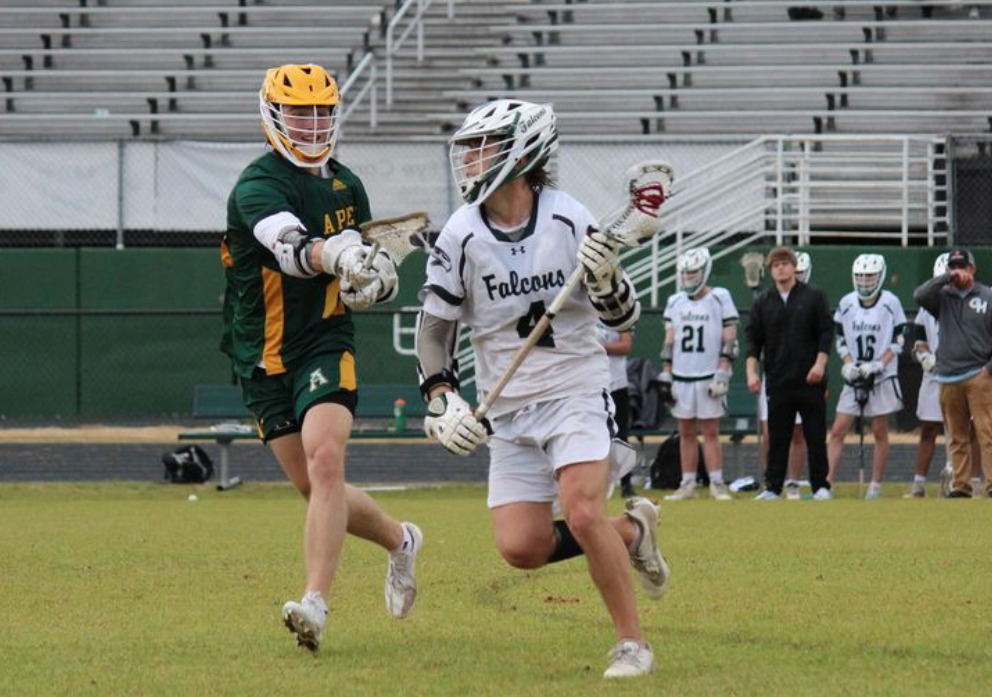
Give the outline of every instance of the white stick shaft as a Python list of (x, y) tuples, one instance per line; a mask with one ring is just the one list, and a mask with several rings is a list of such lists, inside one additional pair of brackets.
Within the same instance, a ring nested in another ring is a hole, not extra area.
[(367, 256), (365, 260), (363, 265), (365, 269), (371, 268), (374, 258), (378, 252), (380, 248), (379, 242), (374, 242), (372, 248), (370, 252)]
[(564, 286), (558, 293), (544, 314), (536, 324), (525, 341), (514, 355), (509, 365), (497, 383), (486, 395), (485, 399), (477, 408), (474, 415), (476, 419), (481, 421), (529, 353), (544, 334), (554, 317), (558, 313), (581, 279), (584, 270), (584, 266), (578, 265)]

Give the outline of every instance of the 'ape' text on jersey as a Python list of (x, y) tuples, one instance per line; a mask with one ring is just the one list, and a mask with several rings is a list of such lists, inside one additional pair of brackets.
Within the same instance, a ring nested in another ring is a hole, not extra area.
[[(480, 393), (485, 393), (499, 378), (518, 349), (576, 268), (576, 250), (594, 219), (582, 205), (563, 192), (544, 189), (537, 198), (526, 229), (512, 238), (489, 225), (477, 206), (464, 206), (453, 214), (435, 244), (428, 266), (424, 311), (442, 319), (462, 321), (472, 329), (476, 379)], [(536, 402), (599, 391), (609, 387), (607, 360), (594, 330), (597, 316), (583, 285), (578, 285), (489, 412), (493, 418)]]

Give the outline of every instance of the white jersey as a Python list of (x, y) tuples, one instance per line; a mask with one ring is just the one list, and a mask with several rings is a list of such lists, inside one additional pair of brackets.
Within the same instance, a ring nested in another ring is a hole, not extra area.
[[(626, 368), (627, 364), (627, 357), (624, 355), (613, 355), (607, 354), (610, 378), (610, 392), (628, 388), (628, 380)], [(600, 339), (603, 344), (613, 343), (620, 340), (621, 334), (608, 328), (600, 322), (597, 325), (597, 330), (600, 334)]]
[(924, 308), (920, 308), (915, 319), (915, 324), (922, 326), (925, 332), (925, 340), (930, 350), (935, 356), (939, 342), (939, 325), (937, 319)]
[[(837, 326), (837, 351), (841, 357), (850, 354), (855, 363), (880, 361), (886, 350), (891, 349), (897, 358), (902, 349), (902, 333), (907, 320), (897, 297), (889, 291), (883, 290), (875, 303), (870, 307), (863, 307), (858, 300), (857, 293), (853, 291), (843, 297), (834, 315), (834, 321)], [(887, 363), (878, 381), (896, 377), (898, 360), (894, 358)]]
[(669, 298), (663, 315), (666, 325), (671, 324), (674, 330), (674, 343), (672, 369), (674, 378), (707, 378), (715, 373), (719, 365), (723, 328), (738, 321), (739, 316), (729, 293), (725, 288), (714, 287), (700, 298), (692, 299), (682, 290)]
[[(564, 192), (545, 188), (535, 200), (535, 206), (524, 232), (515, 240), (490, 226), (479, 206), (462, 206), (451, 216), (438, 238), (428, 262), (423, 308), (427, 313), (443, 319), (462, 322), (471, 327), (475, 361), (476, 381), (481, 400), (503, 373), (515, 353), (577, 266), (576, 251), (594, 218), (581, 204)], [(549, 329), (521, 365), (489, 412), (493, 419), (537, 402), (598, 392), (610, 387), (607, 355), (598, 340), (595, 326), (598, 318), (583, 284), (579, 284), (568, 298)]]

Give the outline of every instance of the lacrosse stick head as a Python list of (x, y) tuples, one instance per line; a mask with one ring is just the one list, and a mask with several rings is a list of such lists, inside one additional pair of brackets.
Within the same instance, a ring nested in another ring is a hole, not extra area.
[(764, 255), (758, 252), (747, 252), (741, 258), (741, 265), (744, 270), (746, 286), (753, 289), (759, 288), (764, 272)]
[(675, 174), (674, 169), (669, 163), (662, 161), (650, 161), (636, 164), (625, 173), (623, 190), (626, 196), (625, 204), (600, 221), (599, 228), (605, 235), (627, 246), (636, 246), (653, 237), (661, 228), (660, 214), (663, 203), (670, 197)]
[(395, 263), (399, 265), (412, 252), (417, 249), (428, 251), (427, 234), (431, 226), (429, 217), (425, 212), (419, 211), (399, 217), (369, 221), (361, 224), (360, 229), (361, 235), (366, 241), (375, 245), (389, 253)]

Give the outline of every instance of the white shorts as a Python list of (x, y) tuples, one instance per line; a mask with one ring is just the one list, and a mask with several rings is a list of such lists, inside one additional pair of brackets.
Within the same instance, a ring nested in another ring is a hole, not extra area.
[[(864, 409), (864, 417), (881, 416), (897, 412), (902, 409), (902, 402), (898, 387), (898, 382), (894, 377), (874, 385)], [(857, 416), (860, 412), (855, 396), (854, 388), (849, 385), (845, 385), (839, 397), (836, 413)]]
[[(758, 406), (758, 416), (760, 422), (768, 422), (768, 405), (767, 394), (764, 380), (761, 381), (760, 400)], [(795, 424), (800, 425), (802, 421), (801, 415), (797, 412), (795, 420)]]
[(488, 442), (490, 453), (488, 504), (490, 508), (518, 502), (555, 502), (557, 495), (556, 471), (567, 465), (604, 459), (609, 455), (616, 428), (614, 421), (614, 406), (609, 392), (604, 392), (537, 403), (492, 420), (493, 433)]
[(916, 414), (919, 421), (936, 422), (943, 422), (943, 417), (940, 402), (940, 384), (933, 380), (930, 374), (924, 373), (919, 390), (917, 410)]
[(689, 381), (674, 379), (672, 388), (676, 403), (671, 409), (672, 416), (678, 419), (709, 419), (720, 418), (726, 415), (726, 397), (714, 398), (709, 396), (707, 389), (710, 379)]

